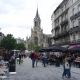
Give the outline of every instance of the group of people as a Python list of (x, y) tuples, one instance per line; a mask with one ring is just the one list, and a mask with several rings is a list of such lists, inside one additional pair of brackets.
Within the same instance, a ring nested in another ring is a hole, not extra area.
[(48, 63), (53, 64), (54, 64), (56, 58), (61, 58), (61, 55), (57, 56), (56, 57), (53, 52), (53, 55), (49, 55), (45, 52), (42, 54), (37, 53), (39, 52), (35, 52), (31, 53), (30, 57), (32, 61), (32, 66), (33, 68), (36, 60), (36, 65), (37, 67), (38, 60), (42, 60), (44, 67), (46, 67), (46, 63), (48, 66)]
[(59, 59), (60, 60), (60, 64), (63, 64), (63, 72), (62, 77), (63, 79), (65, 75), (66, 78), (66, 76), (70, 79), (72, 79), (70, 69), (71, 71), (71, 65), (74, 61), (75, 60), (80, 61), (80, 58), (79, 57), (75, 55), (71, 55), (70, 51), (69, 53), (66, 54), (68, 55), (64, 54), (62, 56), (61, 51), (59, 55), (54, 55), (54, 52), (53, 55), (49, 55), (45, 52), (42, 54), (37, 53), (39, 52), (34, 52), (32, 53), (31, 53), (30, 57), (32, 60), (32, 66), (34, 69), (35, 65), (34, 67), (35, 63), (36, 60), (36, 67), (37, 65), (38, 60), (42, 60), (45, 68), (47, 66), (45, 65), (51, 62), (55, 63), (54, 62), (57, 60), (55, 59)]
[(19, 62), (19, 66), (21, 62), (21, 59), (23, 62), (23, 58), (26, 58), (26, 53), (24, 51), (20, 51), (19, 53), (18, 51), (17, 63)]

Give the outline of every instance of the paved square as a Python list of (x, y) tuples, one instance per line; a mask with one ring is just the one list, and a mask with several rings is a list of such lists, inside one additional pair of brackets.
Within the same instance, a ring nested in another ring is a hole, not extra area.
[[(45, 67), (44, 68), (41, 62), (38, 62), (38, 67), (32, 68), (32, 62), (30, 58), (27, 58), (22, 60), (24, 60), (24, 63), (20, 65), (16, 64), (16, 68), (17, 74), (15, 75), (11, 74), (10, 77), (10, 79), (4, 79), (7, 80), (70, 80), (67, 78), (62, 79), (63, 68), (62, 64), (60, 67), (56, 67), (55, 65), (49, 65)], [(80, 68), (77, 68), (72, 66), (71, 69), (71, 74), (73, 78), (72, 80), (80, 80)]]

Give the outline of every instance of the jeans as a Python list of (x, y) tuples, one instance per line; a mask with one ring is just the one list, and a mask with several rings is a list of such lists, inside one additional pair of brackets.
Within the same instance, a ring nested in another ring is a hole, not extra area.
[(65, 72), (65, 65), (63, 65), (64, 70), (62, 75), (63, 77), (66, 73)]
[(69, 75), (70, 77), (71, 75), (70, 71), (71, 69), (71, 62), (70, 64)]
[(19, 65), (21, 62), (21, 58), (19, 58)]
[(66, 75), (67, 73), (68, 79), (70, 76), (70, 69), (65, 69)]
[(45, 67), (46, 59), (47, 58), (43, 58), (43, 61)]
[(32, 67), (34, 67), (35, 61), (35, 59), (32, 59)]

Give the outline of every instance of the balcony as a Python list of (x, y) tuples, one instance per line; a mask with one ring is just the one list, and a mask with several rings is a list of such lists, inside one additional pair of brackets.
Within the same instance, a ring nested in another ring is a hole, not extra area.
[(74, 44), (78, 43), (75, 41), (77, 40), (73, 40), (69, 43)]
[(70, 45), (70, 41), (64, 41), (66, 42), (61, 42), (53, 44), (54, 46), (57, 45)]
[(62, 21), (60, 25), (62, 26), (68, 23), (68, 19), (64, 20), (63, 23)]
[(77, 43), (80, 43), (80, 39), (79, 40), (78, 38)]
[(70, 17), (71, 21), (79, 17), (80, 15), (80, 11)]
[(70, 29), (69, 28), (69, 33), (72, 33), (77, 31), (80, 30), (80, 26), (75, 26), (77, 27), (74, 27)]
[(69, 31), (67, 30), (63, 31), (58, 35), (61, 37), (69, 35)]
[(59, 25), (54, 28), (56, 29), (61, 28), (59, 26)]
[(54, 29), (54, 28), (50, 31), (52, 32)]
[(69, 34), (69, 32), (68, 31), (64, 31), (64, 32), (58, 34), (54, 36), (53, 37), (54, 40), (58, 39), (62, 37), (68, 36)]

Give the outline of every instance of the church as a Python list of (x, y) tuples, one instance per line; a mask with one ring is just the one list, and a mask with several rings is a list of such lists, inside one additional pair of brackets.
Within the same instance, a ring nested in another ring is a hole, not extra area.
[(51, 34), (47, 34), (47, 35), (43, 33), (43, 29), (41, 29), (41, 20), (38, 12), (38, 8), (37, 7), (36, 15), (34, 19), (34, 25), (32, 30), (31, 28), (31, 37), (27, 38), (29, 37), (26, 37), (26, 43), (27, 45), (26, 46), (27, 50), (31, 41), (32, 41), (35, 46), (38, 46), (36, 45), (41, 46), (41, 48), (46, 47), (51, 47), (52, 45), (51, 41), (51, 37), (52, 35)]

